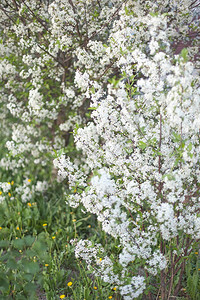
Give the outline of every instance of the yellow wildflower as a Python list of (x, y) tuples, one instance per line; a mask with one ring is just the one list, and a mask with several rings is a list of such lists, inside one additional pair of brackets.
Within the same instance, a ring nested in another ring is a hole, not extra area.
[(72, 282), (68, 282), (67, 284), (68, 286), (72, 286), (73, 283)]
[(2, 193), (2, 191), (0, 191), (0, 196)]
[(50, 264), (45, 264), (45, 267), (48, 267), (49, 265)]
[(71, 220), (74, 222), (76, 222), (76, 219)]
[(15, 229), (20, 230), (20, 228), (18, 227)]
[(65, 297), (65, 295), (61, 295), (60, 298), (60, 299), (64, 299)]
[(57, 237), (53, 236), (52, 235), (52, 239), (55, 239)]
[(31, 181), (31, 179), (28, 179), (29, 184)]
[(33, 205), (30, 203), (28, 203), (28, 206), (31, 207)]
[(11, 185), (15, 184), (14, 183), (14, 181), (11, 181)]
[(43, 223), (43, 227), (46, 227), (47, 226), (46, 222), (44, 225)]
[(9, 197), (11, 197), (11, 193), (10, 192), (8, 193)]
[(108, 299), (112, 299), (112, 296), (109, 296)]
[(94, 289), (97, 290), (97, 288), (98, 287), (94, 286)]

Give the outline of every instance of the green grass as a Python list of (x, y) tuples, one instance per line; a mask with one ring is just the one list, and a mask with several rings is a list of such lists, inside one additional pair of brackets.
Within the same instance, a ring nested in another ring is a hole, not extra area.
[[(0, 204), (0, 299), (17, 299), (21, 300), (26, 299), (59, 299), (62, 294), (67, 299), (109, 299), (112, 295), (113, 299), (121, 299), (110, 285), (104, 283), (90, 274), (87, 269), (85, 263), (77, 260), (74, 255), (74, 249), (69, 240), (76, 238), (91, 238), (97, 241), (104, 240), (104, 244), (108, 242), (105, 238), (94, 216), (82, 213), (81, 208), (76, 209), (72, 209), (66, 204), (63, 190), (60, 185), (56, 184), (46, 192), (38, 196), (33, 195), (31, 201), (27, 203), (23, 203), (19, 196), (15, 195), (14, 189), (15, 181), (11, 190), (13, 201), (7, 193), (5, 201)], [(72, 285), (67, 284), (72, 281)]]

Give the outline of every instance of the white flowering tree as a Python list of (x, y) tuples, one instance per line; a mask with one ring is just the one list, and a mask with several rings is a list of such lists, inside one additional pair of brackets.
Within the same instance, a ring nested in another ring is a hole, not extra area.
[[(103, 41), (107, 39), (109, 29), (120, 5), (120, 1), (74, 1), (63, 0), (59, 1), (22, 0), (10, 1), (2, 0), (0, 4), (0, 30), (1, 42), (0, 46), (1, 106), (1, 132), (5, 138), (9, 154), (1, 159), (1, 167), (16, 173), (19, 168), (23, 167), (28, 173), (27, 166), (33, 165), (38, 167), (48, 165), (54, 151), (69, 145), (70, 133), (76, 124), (85, 123), (87, 119), (86, 114), (89, 101), (82, 92), (89, 75), (79, 76), (79, 71), (84, 73), (82, 62), (87, 63), (90, 70), (89, 74), (95, 76), (104, 71), (107, 61), (101, 61), (101, 55), (103, 47)], [(99, 55), (93, 56), (93, 49), (95, 45), (87, 45), (95, 38), (99, 39), (98, 50), (95, 46), (95, 51), (98, 51)], [(90, 47), (90, 55), (84, 50)]]
[[(104, 280), (118, 287), (121, 294), (126, 300), (144, 296), (144, 291), (151, 300), (160, 295), (163, 300), (179, 293), (185, 269), (185, 262), (200, 237), (199, 192), (199, 132), (200, 119), (199, 56), (199, 0), (158, 0), (154, 1), (134, 0), (12, 0), (0, 0), (0, 7), (0, 74), (1, 78), (0, 91), (1, 138), (4, 139), (9, 153), (0, 160), (0, 167), (15, 173), (24, 168), (25, 180), (18, 192), (26, 191), (22, 200), (29, 201), (30, 192), (47, 190), (48, 186), (45, 181), (38, 181), (35, 187), (30, 187), (30, 181), (27, 176), (46, 166), (51, 167), (53, 153), (62, 147), (67, 152), (71, 151), (70, 133), (75, 127), (74, 136), (77, 150), (82, 153), (81, 159), (74, 151), (67, 157), (63, 155), (53, 161), (61, 179), (68, 177), (71, 193), (68, 197), (69, 204), (76, 207), (81, 204), (88, 211), (96, 216), (104, 231), (115, 239), (118, 245), (116, 253), (106, 252), (102, 245), (93, 245), (92, 241), (84, 240), (76, 241), (76, 255), (86, 260), (90, 269)], [(8, 192), (11, 186), (1, 182), (1, 188)]]
[[(118, 241), (117, 253), (106, 252), (102, 245), (86, 240), (75, 241), (77, 257), (86, 260), (89, 269), (105, 281), (117, 287), (124, 299), (129, 300), (147, 294), (149, 299), (158, 299), (159, 294), (163, 300), (179, 294), (185, 270), (186, 261), (200, 238), (200, 205), (199, 198), (200, 182), (199, 178), (200, 170), (199, 154), (200, 148), (200, 89), (197, 34), (190, 41), (189, 34), (198, 27), (198, 12), (197, 1), (125, 1), (118, 13), (119, 17), (115, 20), (103, 47), (100, 40), (91, 41), (79, 62), (82, 67), (77, 70), (75, 76), (77, 84), (86, 98), (90, 98), (91, 121), (84, 127), (75, 131), (75, 140), (77, 149), (81, 150), (84, 160), (82, 164), (74, 162), (63, 155), (53, 162), (59, 170), (60, 179), (68, 178), (71, 193), (68, 197), (69, 204), (75, 207), (83, 205), (86, 211), (96, 215), (104, 231)], [(108, 66), (103, 73), (95, 76), (92, 72), (93, 66), (88, 63), (91, 49), (93, 58), (101, 58), (100, 62), (107, 62)], [(188, 45), (177, 55), (179, 40)]]
[[(77, 155), (73, 146), (72, 132), (75, 126), (86, 123), (89, 117), (87, 109), (90, 100), (83, 92), (90, 75), (96, 78), (105, 71), (111, 62), (102, 60), (102, 53), (105, 49), (103, 43), (107, 40), (114, 18), (118, 17), (118, 13), (122, 1), (87, 1), (69, 0), (56, 1), (34, 0), (17, 0), (13, 1), (1, 0), (0, 5), (0, 113), (1, 118), (0, 129), (1, 145), (5, 145), (0, 157), (0, 169), (3, 174), (23, 174), (23, 182), (20, 187), (21, 199), (25, 202), (29, 201), (33, 194), (39, 190), (44, 192), (48, 187), (48, 181), (56, 181), (52, 162), (56, 151), (62, 148), (73, 156)], [(84, 74), (85, 64), (90, 71)], [(4, 181), (0, 187), (6, 192)], [(4, 193), (0, 197), (0, 202), (4, 200)], [(28, 182), (31, 177), (35, 181)], [(95, 50), (99, 55), (93, 55)]]

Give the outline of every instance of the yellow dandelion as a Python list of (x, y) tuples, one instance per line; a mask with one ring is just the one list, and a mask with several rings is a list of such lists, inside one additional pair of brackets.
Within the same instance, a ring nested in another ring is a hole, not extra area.
[(115, 287), (111, 290), (116, 291), (117, 288)]
[(52, 235), (52, 239), (55, 239), (57, 237), (53, 236)]
[(31, 207), (33, 205), (30, 203), (28, 203), (28, 206)]
[(19, 250), (20, 254), (22, 251), (23, 250)]
[(14, 238), (17, 239), (18, 239), (18, 237)]
[(14, 185), (14, 181), (11, 181), (11, 185)]
[(91, 225), (88, 225), (88, 228), (91, 228)]
[(31, 181), (31, 179), (28, 179), (29, 184)]
[(11, 197), (11, 193), (10, 192), (8, 193), (9, 197)]
[(97, 290), (97, 288), (98, 287), (94, 286), (94, 289)]
[(68, 282), (67, 284), (69, 287), (72, 286), (73, 283), (72, 282)]
[(48, 267), (49, 265), (50, 264), (45, 264), (45, 267)]
[(3, 227), (0, 227), (0, 231), (2, 228)]
[(12, 183), (8, 182), (9, 185)]
[(194, 253), (197, 255), (200, 253), (196, 252)]
[(76, 190), (75, 188), (74, 193), (76, 193), (77, 189)]
[(76, 219), (71, 220), (74, 222), (76, 222)]
[(102, 258), (99, 258), (100, 263), (102, 260)]
[(112, 299), (112, 296), (109, 296), (108, 299)]
[(64, 299), (65, 297), (65, 295), (60, 295), (60, 299)]
[(20, 228), (18, 227), (15, 229), (20, 230)]
[(2, 191), (0, 191), (0, 196), (2, 193)]
[(200, 268), (197, 270), (200, 271)]
[(43, 227), (46, 227), (47, 226), (46, 222), (44, 225), (43, 223)]

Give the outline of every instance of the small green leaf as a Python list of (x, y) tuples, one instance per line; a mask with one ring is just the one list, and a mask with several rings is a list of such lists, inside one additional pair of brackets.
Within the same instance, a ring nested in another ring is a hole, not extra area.
[(22, 250), (23, 249), (25, 245), (25, 241), (22, 239), (15, 239), (17, 240), (13, 240), (12, 243), (14, 247), (14, 248)]
[(0, 248), (8, 248), (9, 246), (9, 241), (5, 240), (1, 240), (3, 241), (0, 241)]
[(192, 143), (190, 142), (187, 148), (188, 151), (190, 152), (192, 149)]
[(188, 60), (188, 51), (185, 47), (183, 50), (182, 48), (181, 54), (180, 54), (182, 58), (183, 56), (184, 62), (187, 62)]
[(141, 148), (143, 151), (147, 146), (147, 144), (145, 142), (141, 141), (140, 140), (138, 145), (140, 149)]
[(40, 269), (39, 266), (40, 265), (36, 262), (24, 260), (23, 263), (23, 271), (27, 273), (34, 274), (38, 273)]
[(98, 108), (96, 107), (89, 107), (88, 110), (96, 110)]
[(24, 238), (24, 239), (26, 246), (30, 247), (33, 243), (35, 241), (35, 237), (33, 237), (29, 235), (25, 237)]
[(9, 289), (9, 281), (6, 276), (1, 275), (0, 278), (0, 291), (5, 292), (7, 292)]
[(6, 265), (7, 267), (13, 270), (18, 269), (18, 267), (16, 259), (12, 257), (10, 257), (7, 262)]

